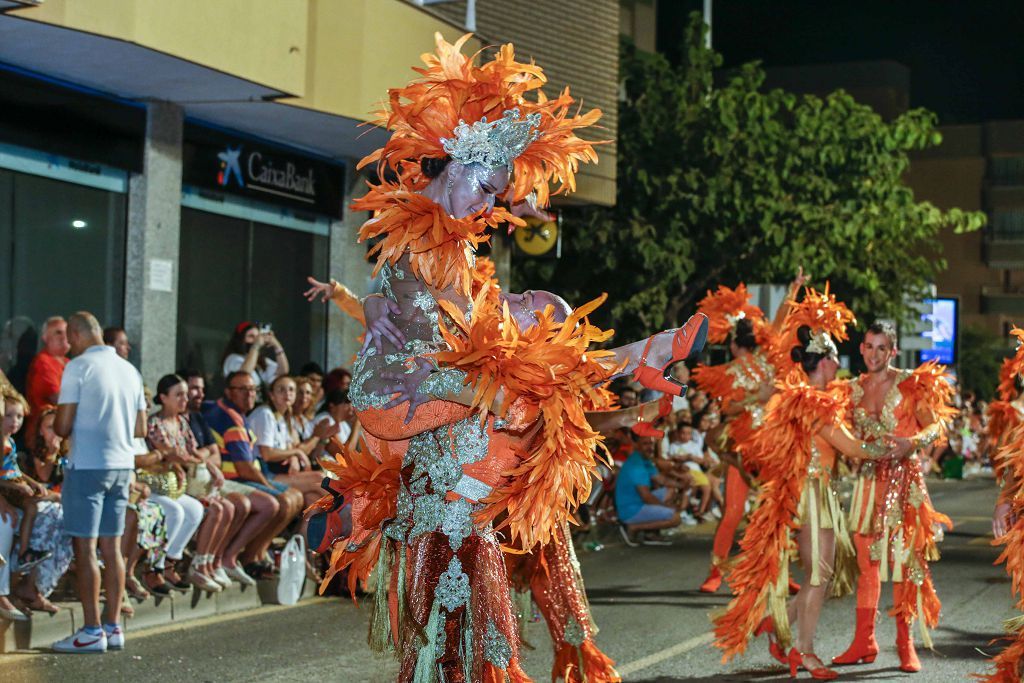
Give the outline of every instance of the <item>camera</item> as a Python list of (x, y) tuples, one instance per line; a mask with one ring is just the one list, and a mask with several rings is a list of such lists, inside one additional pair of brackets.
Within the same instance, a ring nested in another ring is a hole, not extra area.
[(258, 329), (261, 334), (266, 334), (272, 332), (272, 324), (268, 323), (258, 323)]

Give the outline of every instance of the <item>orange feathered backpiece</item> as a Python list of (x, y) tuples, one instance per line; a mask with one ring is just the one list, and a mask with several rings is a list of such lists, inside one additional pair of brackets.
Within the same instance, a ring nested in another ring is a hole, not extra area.
[(527, 412), (544, 418), (541, 430), (518, 466), (505, 474), (510, 478), (482, 501), (486, 504), (476, 520), (485, 524), (508, 512), (497, 528), (508, 527), (513, 543), (525, 551), (550, 540), (553, 528), (567, 520), (580, 501), (586, 499), (596, 467), (595, 449), (603, 448), (602, 437), (591, 428), (585, 417), (584, 406), (600, 409), (607, 406), (607, 394), (599, 390), (614, 374), (611, 351), (588, 350), (591, 344), (605, 341), (613, 334), (589, 324), (586, 318), (604, 300), (604, 296), (574, 310), (563, 323), (554, 322), (552, 306), (537, 314), (537, 323), (522, 331), (505, 303), (500, 307), (489, 305), (485, 290), (475, 299), (471, 318), (467, 323), (454, 305), (444, 300), (438, 302), (458, 328), (453, 332), (442, 325), (442, 333), (451, 350), (433, 354), (439, 363), (466, 372), (466, 382), (475, 388), (472, 406), (485, 415), (502, 388), (505, 396), (496, 414), (503, 417), (512, 403), (525, 406)]
[(474, 249), (489, 239), (486, 229), (496, 227), (504, 222), (522, 225), (523, 221), (501, 208), (460, 219), (452, 218), (433, 200), (395, 184), (384, 184), (371, 187), (365, 196), (351, 203), (354, 210), (372, 211), (375, 216), (360, 227), (359, 241), (381, 238), (371, 249), (369, 255), (378, 257), (374, 275), (378, 273), (385, 263), (396, 264), (403, 255), (408, 253), (412, 270), (416, 277), (435, 289), (442, 290), (454, 285), (461, 294), (469, 294), (472, 277), (466, 249)]
[(538, 114), (537, 138), (513, 161), (512, 190), (505, 198), (514, 204), (534, 193), (537, 205), (544, 208), (549, 203), (552, 181), (558, 184), (554, 194), (575, 190), (575, 175), (581, 162), (597, 162), (593, 144), (578, 137), (575, 130), (594, 125), (602, 113), (598, 110), (570, 115), (574, 101), (567, 88), (555, 99), (548, 99), (540, 90), (546, 81), (541, 67), (516, 61), (512, 44), (502, 46), (493, 59), (477, 67), (475, 57), (460, 53), (470, 34), (449, 45), (438, 32), (435, 53), (422, 55), (424, 66), (413, 69), (421, 76), (406, 86), (389, 90), (388, 103), (377, 113), (374, 123), (392, 132), (387, 144), (361, 160), (359, 168), (377, 162), (379, 177), (385, 178), (389, 168), (397, 177), (396, 182), (372, 186), (367, 196), (353, 203), (352, 209), (373, 211), (375, 215), (360, 231), (360, 240), (383, 237), (370, 253), (378, 257), (378, 271), (384, 261), (395, 264), (407, 248), (412, 252), (414, 273), (440, 290), (445, 283), (458, 285), (460, 293), (469, 294), (469, 269), (463, 255), (464, 248), (473, 248), (487, 239), (485, 229), (504, 222), (520, 226), (525, 223), (503, 210), (461, 219), (450, 218), (428, 198), (412, 199), (430, 182), (419, 169), (422, 158), (445, 158), (442, 139), (451, 138), (460, 122), (498, 121), (506, 110), (518, 109), (521, 117)]
[[(1014, 355), (1005, 359), (1002, 364), (999, 375), (1000, 380), (997, 389), (997, 399), (990, 403), (987, 410), (988, 422), (987, 426), (989, 439), (993, 443), (998, 445), (1009, 431), (1021, 423), (1021, 416), (1012, 403), (1018, 397), (1017, 384), (1017, 378), (1024, 374), (1024, 330), (1015, 326), (1010, 332), (1017, 340), (1017, 349)], [(997, 479), (1001, 477), (1001, 473), (997, 467)]]
[(722, 344), (727, 340), (739, 319), (748, 318), (755, 321), (755, 330), (762, 326), (765, 317), (760, 308), (750, 303), (751, 297), (744, 283), (740, 283), (734, 290), (721, 284), (715, 292), (709, 290), (707, 294), (698, 304), (698, 312), (705, 314), (710, 319), (707, 339), (711, 344)]
[[(1003, 545), (1003, 550), (995, 564), (1005, 563), (1007, 573), (1010, 577), (1012, 593), (1017, 597), (1016, 608), (1024, 612), (1024, 498), (1018, 490), (1005, 498), (1011, 505), (1016, 521), (1007, 533), (993, 541), (993, 545)], [(1016, 683), (1020, 681), (1020, 672), (1024, 662), (1024, 615), (1006, 622), (1007, 638), (1011, 643), (991, 660), (996, 669), (992, 674), (976, 677), (991, 683)], [(1019, 425), (1006, 434), (1006, 439), (994, 456), (997, 466), (1018, 482), (1024, 481), (1024, 425)]]
[(839, 423), (846, 411), (843, 395), (835, 390), (818, 390), (807, 384), (800, 373), (793, 373), (778, 385), (779, 390), (769, 402), (764, 425), (753, 437), (751, 446), (758, 454), (760, 491), (757, 505), (740, 543), (742, 551), (729, 574), (729, 582), (735, 596), (724, 611), (714, 618), (715, 645), (723, 650), (723, 663), (743, 653), (752, 634), (764, 617), (774, 594), (773, 616), (779, 621), (779, 609), (785, 611), (785, 597), (788, 593), (788, 572), (783, 573), (795, 548), (791, 535), (798, 526), (798, 510), (810, 460), (812, 438), (822, 427)]
[[(377, 460), (365, 445), (358, 451), (343, 447), (343, 452), (333, 460), (326, 458), (321, 460), (324, 469), (337, 476), (330, 486), (352, 503), (352, 535), (334, 545), (331, 556), (330, 567), (320, 587), (323, 592), (337, 573), (349, 567), (348, 586), (354, 600), (358, 581), (365, 583), (378, 560), (382, 541), (381, 524), (396, 516), (402, 463), (402, 453), (390, 450), (386, 441), (380, 441), (379, 449), (381, 460)], [(314, 507), (329, 506), (333, 498), (329, 494), (316, 503)]]
[(791, 349), (799, 344), (797, 333), (801, 326), (807, 326), (814, 332), (825, 331), (838, 341), (848, 340), (847, 326), (857, 322), (853, 313), (844, 303), (837, 301), (834, 294), (830, 293), (830, 286), (827, 282), (824, 291), (819, 292), (809, 287), (805, 288), (805, 293), (802, 301), (790, 300), (790, 307), (777, 343), (773, 349), (772, 362), (779, 370), (780, 374), (786, 374), (797, 365), (791, 360), (790, 353)]

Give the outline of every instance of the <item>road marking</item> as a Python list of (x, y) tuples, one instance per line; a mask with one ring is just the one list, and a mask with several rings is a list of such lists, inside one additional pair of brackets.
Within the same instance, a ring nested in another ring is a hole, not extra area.
[(702, 646), (711, 642), (714, 638), (713, 633), (705, 633), (649, 655), (617, 667), (618, 672), (622, 677), (638, 672), (661, 662)]

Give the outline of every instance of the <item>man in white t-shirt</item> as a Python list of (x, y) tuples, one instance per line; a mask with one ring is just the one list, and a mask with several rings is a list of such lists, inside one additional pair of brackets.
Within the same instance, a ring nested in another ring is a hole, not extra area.
[[(66, 366), (63, 374), (54, 431), (71, 442), (62, 490), (65, 529), (72, 538), (76, 565), (77, 585), (83, 608), (83, 627), (70, 637), (53, 644), (54, 651), (70, 653), (91, 653), (124, 648), (124, 636), (119, 625), (125, 578), (124, 562), (120, 549), (124, 527), (130, 480), (136, 454), (135, 439), (146, 436), (146, 405), (141, 376), (132, 365), (118, 356), (114, 348), (104, 345), (100, 325), (89, 312), (78, 312), (67, 321), (67, 335), (74, 358)], [(106, 596), (104, 619), (101, 625), (99, 610), (100, 574), (96, 558), (97, 545), (104, 560), (103, 582)]]

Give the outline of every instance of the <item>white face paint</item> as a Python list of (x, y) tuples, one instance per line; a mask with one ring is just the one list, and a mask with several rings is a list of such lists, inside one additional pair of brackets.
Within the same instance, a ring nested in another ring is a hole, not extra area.
[(488, 168), (480, 164), (464, 165), (452, 160), (446, 168), (447, 177), (446, 184), (447, 203), (451, 215), (457, 218), (463, 218), (474, 214), (482, 210), (489, 211), (494, 207), (496, 196), (504, 192), (509, 182), (509, 170), (504, 167)]

